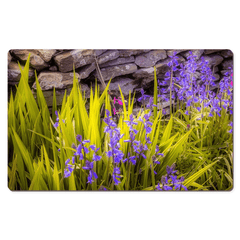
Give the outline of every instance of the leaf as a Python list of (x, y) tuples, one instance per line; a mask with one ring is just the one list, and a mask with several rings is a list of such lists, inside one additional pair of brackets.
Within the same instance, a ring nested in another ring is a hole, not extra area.
[(219, 161), (218, 160), (206, 166), (194, 174), (190, 177), (184, 180), (186, 181), (183, 182), (183, 186), (184, 184), (187, 188), (188, 187), (194, 182), (201, 176), (209, 169), (215, 164)]

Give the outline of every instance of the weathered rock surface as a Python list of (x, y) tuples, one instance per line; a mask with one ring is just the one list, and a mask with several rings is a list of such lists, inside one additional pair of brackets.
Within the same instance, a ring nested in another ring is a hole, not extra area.
[(96, 69), (96, 66), (94, 61), (93, 63), (83, 67), (80, 69), (75, 71), (79, 74), (80, 79), (84, 79), (88, 77), (91, 73), (92, 72)]
[[(8, 66), (8, 82), (10, 85), (14, 85), (18, 83), (21, 77), (21, 73), (18, 65), (16, 62), (10, 62)], [(29, 82), (33, 82), (35, 79), (35, 75), (34, 70), (30, 68), (29, 71)], [(24, 66), (21, 65), (22, 69), (24, 69)]]
[[(42, 90), (49, 90), (54, 88), (59, 89), (64, 89), (68, 87), (69, 86), (73, 85), (73, 73), (68, 73), (50, 72), (41, 72), (38, 77), (39, 83)], [(34, 83), (33, 88), (36, 89), (36, 83)], [(76, 76), (79, 80), (79, 74), (76, 73)]]
[(153, 66), (160, 60), (167, 58), (167, 55), (165, 50), (154, 50), (147, 53), (142, 54), (136, 57), (135, 62), (139, 67), (151, 67)]
[[(111, 67), (103, 68), (102, 67), (101, 71), (104, 81), (106, 81), (110, 79), (118, 76), (125, 75), (133, 73), (137, 70), (137, 66), (135, 64), (131, 63), (129, 64), (125, 64)], [(97, 77), (97, 73), (95, 73), (95, 77)]]
[(231, 59), (225, 59), (222, 63), (222, 65), (221, 63), (222, 68), (227, 70), (231, 67), (233, 67), (233, 60)]
[(206, 54), (210, 54), (221, 51), (223, 49), (206, 49), (208, 50), (204, 50), (205, 55)]
[(55, 53), (56, 53), (56, 49), (38, 49), (37, 51), (41, 57), (45, 62), (49, 62), (52, 58)]
[(131, 57), (124, 57), (126, 58), (120, 57), (114, 60), (106, 62), (106, 63), (100, 65), (100, 69), (101, 68), (112, 66), (120, 65), (128, 63), (133, 63), (135, 60), (134, 56), (129, 56)]
[(173, 56), (173, 53), (176, 52), (176, 54), (189, 50), (187, 49), (180, 49), (176, 50), (172, 49), (174, 50), (167, 50), (167, 55), (169, 56)]
[(11, 61), (12, 59), (12, 57), (9, 51), (8, 54), (8, 66)]
[(54, 59), (59, 69), (59, 71), (64, 72), (68, 72), (73, 70), (73, 66), (74, 64), (75, 69), (94, 63), (95, 59), (95, 56), (101, 55), (98, 58), (98, 63), (101, 64), (119, 57), (119, 53), (118, 50), (108, 50), (110, 51), (104, 50), (96, 50), (98, 51), (93, 50), (89, 50), (79, 49), (80, 50), (75, 50), (57, 55)]
[(100, 65), (112, 60), (117, 59), (119, 56), (119, 51), (117, 50), (110, 50), (103, 53), (103, 54), (98, 57), (98, 64)]
[(230, 50), (224, 50), (219, 53), (225, 58), (233, 57), (233, 52)]
[[(119, 54), (120, 53), (116, 50), (105, 51), (102, 55), (101, 54), (98, 58), (98, 65), (103, 64), (111, 60), (118, 58)], [(78, 70), (77, 71), (80, 77), (80, 79), (84, 79), (88, 77), (91, 73), (92, 72), (96, 69), (95, 60), (94, 62), (86, 66), (85, 66)]]
[(141, 79), (150, 78), (154, 77), (154, 67), (150, 67), (148, 68), (142, 68), (133, 73), (133, 77), (137, 79)]
[(50, 71), (56, 72), (57, 70), (57, 66), (52, 66), (49, 68), (49, 72)]
[(94, 60), (95, 55), (95, 51), (94, 50), (80, 49), (76, 49), (78, 50), (73, 50), (69, 52), (64, 52), (54, 57), (54, 59), (57, 65), (60, 72), (66, 72), (73, 71), (73, 67), (74, 65), (75, 69), (80, 68), (78, 67), (84, 66), (93, 62)]
[[(114, 95), (116, 96), (120, 96), (119, 85), (121, 89), (124, 96), (128, 96), (129, 94), (129, 92), (130, 90), (132, 94), (137, 87), (138, 87), (140, 82), (138, 80), (134, 80), (129, 78), (121, 77), (117, 77), (113, 79), (109, 87), (110, 92)], [(103, 92), (105, 88), (101, 85), (100, 88), (101, 92)]]
[(179, 54), (187, 59), (188, 56), (190, 56), (190, 51), (192, 51), (192, 54), (195, 55), (197, 60), (200, 59), (200, 58), (204, 52), (203, 48), (202, 50), (200, 49), (201, 50), (196, 49), (195, 50), (185, 51), (187, 52), (182, 52)]
[(119, 50), (119, 56), (122, 57), (129, 57), (133, 55), (137, 55), (143, 53), (145, 53), (151, 51), (151, 49), (140, 49), (142, 50), (134, 49), (131, 49), (127, 50)]
[[(216, 54), (212, 54), (208, 56), (203, 56), (203, 57), (206, 62), (207, 60), (209, 64), (212, 68), (212, 66), (216, 66), (220, 64), (224, 59), (222, 56)], [(202, 61), (200, 60), (197, 62), (199, 63)]]
[(28, 61), (27, 60), (30, 52), (30, 66), (38, 71), (43, 70), (43, 69), (48, 67), (49, 66), (38, 54), (37, 56), (36, 50), (12, 50), (13, 53), (15, 57), (24, 62)]

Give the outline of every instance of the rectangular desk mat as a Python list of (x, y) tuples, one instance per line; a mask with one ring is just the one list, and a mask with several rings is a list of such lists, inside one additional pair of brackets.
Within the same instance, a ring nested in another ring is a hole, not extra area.
[(209, 191), (229, 191), (233, 189), (233, 54), (231, 50), (223, 49), (118, 49), (13, 49), (8, 51), (8, 188), (13, 191), (70, 191)]

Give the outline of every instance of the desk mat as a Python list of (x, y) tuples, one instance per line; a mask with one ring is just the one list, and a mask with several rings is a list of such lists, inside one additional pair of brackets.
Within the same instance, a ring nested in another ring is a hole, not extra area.
[(123, 49), (13, 49), (8, 52), (8, 188), (13, 191), (41, 190), (40, 191), (182, 191), (229, 191), (233, 189), (233, 53), (229, 49)]

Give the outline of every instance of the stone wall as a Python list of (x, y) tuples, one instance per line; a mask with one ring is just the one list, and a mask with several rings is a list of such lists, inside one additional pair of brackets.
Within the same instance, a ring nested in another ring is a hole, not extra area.
[[(96, 56), (103, 77), (106, 84), (112, 78), (110, 89), (112, 95), (118, 97), (119, 95), (118, 84), (121, 88), (123, 93), (127, 98), (129, 91), (135, 91), (138, 98), (142, 87), (149, 95), (153, 94), (154, 65), (156, 67), (158, 79), (164, 79), (165, 74), (169, 68), (167, 64), (170, 60), (170, 56), (176, 51), (179, 58), (179, 62), (184, 63), (189, 53), (190, 49), (174, 50), (133, 49), (129, 50), (122, 49), (118, 50), (110, 49), (112, 50), (103, 49), (93, 50), (77, 49), (69, 50), (59, 49), (17, 50), (8, 51), (8, 85), (10, 90), (18, 83), (20, 78), (20, 72), (17, 61), (23, 66), (24, 65), (30, 52), (31, 53), (30, 62), (29, 83), (34, 92), (36, 88), (35, 82), (35, 69), (41, 86), (48, 104), (50, 108), (52, 104), (52, 97), (53, 89), (55, 86), (57, 98), (57, 104), (61, 104), (65, 89), (69, 95), (72, 86), (73, 72), (73, 65), (75, 66), (76, 74), (87, 97), (89, 96), (91, 86), (98, 77), (95, 64), (95, 58)], [(203, 56), (210, 64), (215, 76), (217, 84), (222, 78), (224, 73), (228, 68), (233, 66), (233, 53), (229, 50), (210, 50), (196, 49), (192, 50), (194, 55), (197, 55), (198, 59)], [(105, 88), (101, 85), (100, 89), (102, 92)]]

